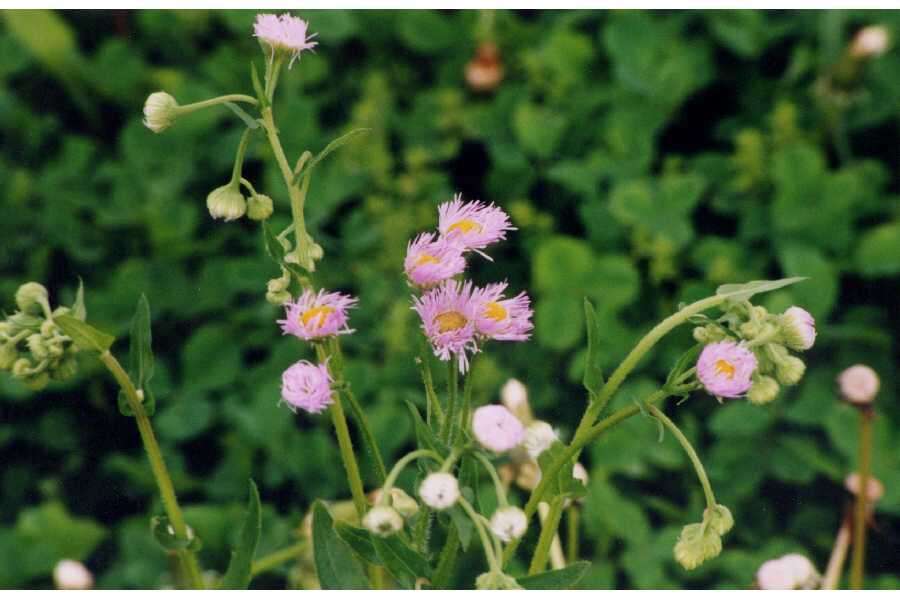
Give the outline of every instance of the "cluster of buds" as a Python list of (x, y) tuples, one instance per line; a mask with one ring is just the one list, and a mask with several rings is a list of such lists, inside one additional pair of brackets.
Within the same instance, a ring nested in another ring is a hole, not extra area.
[(721, 537), (731, 530), (734, 524), (733, 518), (729, 509), (723, 505), (718, 504), (705, 510), (701, 522), (687, 525), (683, 528), (674, 548), (675, 559), (687, 570), (695, 569), (707, 560), (714, 558), (719, 555), (722, 549)]
[(64, 335), (53, 320), (56, 316), (72, 313), (77, 317), (83, 318), (76, 309), (78, 303), (72, 307), (59, 307), (54, 310), (50, 308), (48, 292), (40, 283), (30, 282), (20, 286), (15, 296), (17, 311), (0, 323), (0, 370), (8, 371), (31, 389), (42, 389), (52, 380), (64, 381), (74, 376), (77, 370), (76, 355), (78, 350), (69, 337)]
[(781, 314), (771, 314), (763, 307), (743, 302), (729, 304), (724, 316), (714, 321), (706, 319), (704, 324), (693, 329), (694, 338), (705, 346), (697, 362), (697, 377), (708, 392), (720, 398), (733, 398), (746, 396), (751, 403), (761, 405), (775, 400), (782, 385), (796, 385), (805, 374), (805, 363), (790, 351), (806, 351), (813, 346), (817, 335), (814, 318), (804, 308), (793, 306)]

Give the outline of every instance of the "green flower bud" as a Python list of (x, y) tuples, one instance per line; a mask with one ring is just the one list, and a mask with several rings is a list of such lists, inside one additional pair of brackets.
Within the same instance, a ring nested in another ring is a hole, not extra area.
[[(52, 320), (48, 319), (43, 322), (40, 327), (40, 334), (44, 337), (49, 339), (53, 337), (58, 333), (58, 327)], [(56, 316), (55, 313), (57, 311), (54, 311), (54, 316)]]
[(174, 122), (178, 114), (178, 104), (175, 98), (166, 92), (161, 91), (150, 94), (146, 100), (143, 109), (144, 117), (143, 124), (155, 133), (159, 133), (169, 128)]
[(35, 359), (41, 360), (49, 357), (49, 351), (45, 343), (44, 337), (39, 334), (33, 334), (28, 337), (26, 342), (29, 350)]
[(761, 325), (753, 321), (749, 321), (742, 324), (739, 329), (741, 337), (747, 340), (752, 340), (759, 336), (762, 329)]
[(702, 523), (694, 523), (684, 527), (673, 549), (675, 559), (685, 570), (693, 570), (707, 560), (715, 557), (720, 554), (722, 547), (720, 536), (713, 528)]
[(312, 242), (310, 246), (309, 255), (312, 260), (317, 261), (322, 259), (324, 255), (324, 250), (318, 243)]
[(60, 306), (53, 310), (52, 315), (54, 317), (70, 314), (72, 310), (70, 307)]
[(776, 377), (783, 385), (795, 385), (801, 380), (805, 372), (805, 363), (798, 357), (788, 356), (776, 364)]
[(32, 368), (32, 362), (27, 358), (19, 358), (12, 364), (12, 371), (13, 377), (21, 379), (29, 375)]
[(247, 206), (247, 215), (251, 220), (260, 221), (268, 219), (273, 212), (273, 201), (268, 195), (252, 195), (249, 200)]
[(207, 205), (210, 215), (215, 219), (224, 219), (226, 222), (235, 220), (240, 218), (245, 214), (247, 207), (246, 201), (240, 190), (238, 185), (230, 183), (213, 190), (207, 197)]
[(403, 490), (399, 488), (394, 487), (390, 489), (391, 503), (392, 507), (406, 520), (418, 513), (419, 509), (418, 503)]
[(48, 373), (44, 372), (40, 372), (26, 377), (22, 379), (23, 383), (31, 390), (38, 391), (46, 387), (50, 380)]
[(753, 404), (758, 405), (764, 405), (774, 400), (777, 396), (780, 388), (778, 382), (770, 376), (756, 376), (747, 395), (748, 400)]
[(267, 284), (266, 300), (270, 303), (276, 305), (281, 305), (290, 300), (291, 296), (288, 290), (290, 283), (290, 273), (286, 268), (282, 267), (282, 276), (277, 278), (270, 279)]
[(36, 315), (41, 314), (43, 307), (48, 306), (48, 294), (47, 290), (42, 284), (34, 282), (30, 282), (24, 284), (19, 287), (15, 295), (15, 301), (19, 309), (24, 313)]
[(731, 530), (734, 524), (734, 519), (729, 509), (725, 505), (718, 504), (714, 507), (705, 509), (704, 514), (704, 523), (720, 536), (724, 535)]
[[(46, 350), (51, 358), (60, 358), (66, 352), (66, 348), (62, 339), (56, 337), (45, 343)], [(70, 346), (74, 351), (74, 344)]]
[(0, 370), (7, 370), (11, 369), (19, 356), (19, 353), (14, 343), (4, 343), (0, 345)]
[(478, 576), (476, 580), (475, 585), (477, 590), (518, 590), (523, 589), (514, 578), (498, 571), (489, 571)]

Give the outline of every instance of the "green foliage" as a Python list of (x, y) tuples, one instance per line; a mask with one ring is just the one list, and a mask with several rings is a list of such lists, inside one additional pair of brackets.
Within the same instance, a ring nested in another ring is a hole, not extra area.
[[(364, 589), (368, 587), (368, 581), (362, 569), (350, 551), (348, 547), (335, 530), (332, 519), (323, 503), (317, 501), (313, 506), (313, 541), (316, 570), (322, 589)], [(379, 557), (383, 559), (384, 554), (378, 553)]]
[(249, 497), (246, 516), (241, 529), (240, 538), (236, 547), (232, 552), (232, 556), (228, 568), (223, 577), (220, 587), (224, 589), (247, 589), (251, 580), (251, 567), (261, 534), (261, 513), (259, 492), (255, 483), (251, 480)]

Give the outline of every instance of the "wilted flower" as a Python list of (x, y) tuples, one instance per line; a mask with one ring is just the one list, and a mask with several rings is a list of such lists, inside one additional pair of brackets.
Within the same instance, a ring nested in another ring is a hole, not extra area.
[(432, 345), (435, 355), (444, 361), (450, 360), (451, 354), (456, 356), (459, 362), (459, 371), (464, 374), (468, 368), (467, 353), (477, 353), (475, 321), (477, 317), (477, 306), (473, 299), (473, 286), (471, 282), (462, 283), (452, 280), (447, 280), (442, 284), (426, 292), (419, 298), (414, 299), (413, 308), (420, 316), (423, 328)]
[(738, 397), (747, 392), (751, 385), (751, 378), (757, 367), (757, 360), (755, 354), (742, 345), (729, 341), (723, 341), (710, 344), (705, 346), (699, 357), (696, 368), (698, 378), (708, 392), (718, 397), (731, 398)]
[(503, 299), (503, 292), (507, 286), (506, 282), (487, 285), (485, 288), (479, 288), (475, 295), (478, 308), (476, 324), (476, 328), (479, 334), (490, 339), (505, 341), (523, 341), (529, 339), (533, 326), (531, 322), (532, 313), (529, 297), (523, 292), (512, 298), (508, 299)]
[(784, 312), (782, 316), (783, 328), (783, 333), (786, 345), (795, 350), (807, 350), (813, 346), (817, 335), (814, 319), (810, 313), (801, 307), (793, 306)]
[(519, 538), (524, 534), (527, 528), (527, 518), (525, 514), (521, 509), (511, 506), (507, 506), (496, 509), (490, 520), (490, 527), (492, 532), (502, 541), (506, 543)]
[(523, 445), (531, 459), (535, 460), (557, 440), (558, 438), (551, 425), (543, 421), (534, 421), (526, 428), (523, 441)]
[(837, 379), (841, 395), (849, 402), (859, 405), (867, 405), (873, 402), (880, 388), (880, 382), (877, 373), (866, 365), (858, 364), (848, 368), (841, 373)]
[(426, 505), (436, 510), (443, 510), (451, 507), (456, 503), (460, 496), (460, 492), (457, 479), (449, 473), (437, 472), (430, 474), (424, 479), (419, 488), (419, 495)]
[(253, 35), (269, 46), (273, 53), (277, 51), (283, 51), (291, 57), (289, 68), (302, 51), (314, 48), (318, 43), (310, 40), (318, 34), (307, 35), (308, 22), (286, 13), (279, 16), (272, 14), (259, 14), (256, 18)]
[(286, 319), (276, 321), (281, 327), (284, 334), (290, 334), (305, 340), (314, 340), (334, 335), (348, 334), (354, 332), (347, 327), (348, 321), (348, 310), (356, 307), (357, 299), (341, 293), (322, 290), (315, 292), (308, 288), (295, 302), (285, 303)]
[(149, 95), (145, 102), (143, 109), (144, 117), (143, 124), (155, 133), (159, 133), (169, 128), (174, 122), (178, 113), (178, 104), (175, 98), (166, 92), (159, 91)]
[(486, 448), (499, 453), (509, 451), (523, 441), (524, 428), (520, 421), (508, 410), (500, 405), (486, 405), (475, 410), (473, 416), (473, 433), (480, 444)]
[(389, 506), (379, 505), (370, 509), (364, 517), (362, 522), (364, 527), (372, 533), (381, 537), (387, 537), (399, 531), (403, 528), (403, 520), (400, 514), (393, 508)]
[(240, 218), (245, 214), (247, 207), (246, 201), (237, 184), (233, 183), (229, 183), (225, 185), (215, 189), (207, 195), (207, 207), (210, 215), (215, 219), (224, 219), (226, 222), (235, 220)]
[(430, 287), (463, 272), (466, 267), (466, 262), (460, 247), (430, 233), (422, 233), (408, 244), (406, 257), (404, 263), (404, 270), (410, 282), (417, 287)]
[(759, 588), (763, 590), (809, 590), (817, 588), (821, 578), (815, 567), (809, 559), (799, 554), (789, 554), (782, 557), (763, 563), (756, 574), (756, 581)]
[(281, 394), (282, 398), (290, 407), (299, 408), (313, 414), (320, 413), (333, 403), (331, 385), (332, 379), (325, 364), (316, 365), (302, 359), (283, 372)]
[(80, 562), (73, 560), (65, 559), (59, 561), (55, 566), (53, 570), (53, 579), (56, 588), (60, 590), (88, 590), (92, 588), (94, 583), (94, 579), (92, 573)]
[(461, 194), (457, 194), (452, 201), (440, 205), (438, 209), (439, 213), (439, 230), (442, 235), (460, 246), (463, 250), (477, 250), (482, 249), (494, 242), (505, 239), (507, 231), (514, 230), (506, 213), (501, 209), (493, 204), (487, 205), (479, 201), (463, 202)]

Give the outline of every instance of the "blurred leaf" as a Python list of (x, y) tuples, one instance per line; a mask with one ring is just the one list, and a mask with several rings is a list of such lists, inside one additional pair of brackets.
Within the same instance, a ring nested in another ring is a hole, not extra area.
[(581, 579), (591, 564), (586, 561), (579, 561), (564, 568), (544, 572), (539, 574), (522, 577), (517, 579), (518, 584), (525, 589), (534, 590), (561, 590), (572, 589)]
[(368, 581), (361, 567), (352, 554), (350, 549), (334, 530), (332, 518), (324, 504), (320, 501), (316, 501), (313, 505), (313, 537), (314, 555), (316, 570), (322, 589), (368, 589)]
[(220, 587), (224, 589), (247, 589), (250, 583), (252, 563), (260, 537), (261, 521), (260, 496), (255, 484), (251, 479), (250, 484), (250, 495), (247, 508), (247, 513), (242, 528), (240, 538), (236, 547), (232, 552), (232, 556), (228, 568), (223, 577)]
[(882, 277), (895, 275), (900, 272), (900, 221), (881, 225), (867, 231), (861, 239), (855, 255), (856, 269), (866, 277)]
[(84, 350), (91, 350), (101, 353), (106, 352), (111, 347), (116, 338), (92, 326), (69, 315), (60, 315), (53, 318), (54, 322), (58, 325), (65, 335), (69, 336), (77, 346)]
[[(136, 389), (144, 395), (142, 403), (147, 416), (153, 416), (155, 409), (155, 399), (152, 391), (147, 385), (153, 376), (154, 368), (154, 358), (152, 348), (151, 320), (149, 304), (145, 294), (141, 294), (131, 325), (128, 373)], [(133, 416), (124, 392), (120, 390), (118, 397), (118, 405), (120, 413), (126, 416)]]
[(809, 278), (805, 277), (792, 277), (788, 278), (770, 281), (752, 281), (742, 284), (726, 284), (719, 286), (716, 290), (716, 295), (727, 297), (729, 300), (737, 302), (748, 300), (753, 296), (757, 294), (772, 291), (794, 284)]

